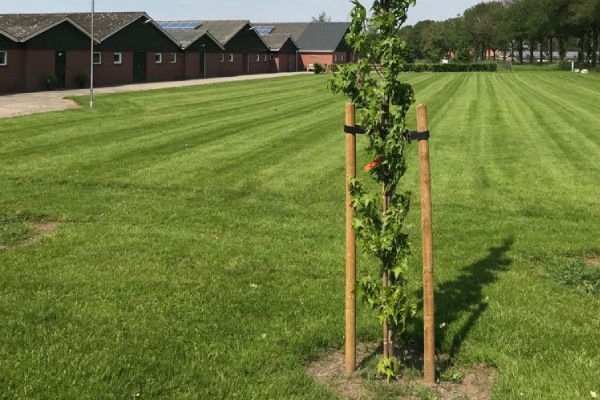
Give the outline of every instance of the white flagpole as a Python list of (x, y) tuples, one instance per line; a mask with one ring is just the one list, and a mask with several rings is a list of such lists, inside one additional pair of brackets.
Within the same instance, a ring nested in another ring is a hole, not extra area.
[(95, 4), (95, 0), (92, 0), (91, 7), (91, 29), (90, 52), (90, 96), (89, 102), (90, 108), (93, 108), (94, 96), (94, 37), (94, 18)]

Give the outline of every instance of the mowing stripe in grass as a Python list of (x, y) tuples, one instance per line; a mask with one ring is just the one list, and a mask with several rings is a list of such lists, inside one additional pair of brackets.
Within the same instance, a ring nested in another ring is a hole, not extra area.
[[(124, 398), (139, 395), (149, 398), (336, 398), (305, 375), (304, 363), (343, 343), (343, 213), (344, 191), (343, 98), (330, 95), (325, 89), (326, 77), (310, 75), (256, 82), (233, 83), (164, 91), (98, 96), (97, 108), (3, 120), (0, 132), (0, 216), (43, 215), (61, 222), (58, 230), (32, 247), (0, 249), (0, 398)], [(498, 367), (501, 376), (494, 390), (495, 398), (587, 399), (591, 390), (599, 391), (600, 300), (560, 285), (540, 272), (539, 259), (568, 251), (579, 252), (596, 246), (600, 232), (598, 149), (600, 139), (594, 105), (600, 81), (562, 73), (484, 74), (403, 74), (415, 86), (417, 101), (429, 104), (438, 300), (438, 347), (453, 354), (459, 364), (486, 362)], [(412, 242), (411, 285), (418, 299), (420, 274), (416, 145), (407, 146), (409, 170), (402, 187), (413, 192), (413, 209), (407, 222)], [(377, 339), (380, 326), (362, 305), (358, 312), (360, 340)], [(408, 339), (420, 341), (419, 320), (409, 328)], [(371, 161), (361, 150), (359, 163)], [(371, 263), (361, 256), (361, 270)]]

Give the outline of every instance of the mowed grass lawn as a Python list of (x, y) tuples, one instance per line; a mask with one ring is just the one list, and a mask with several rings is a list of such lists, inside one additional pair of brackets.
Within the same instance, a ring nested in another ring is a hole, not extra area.
[[(116, 399), (139, 398), (192, 399), (332, 399), (336, 396), (305, 373), (306, 363), (343, 344), (344, 238), (344, 179), (343, 98), (328, 94), (325, 77), (306, 76), (97, 97), (96, 108), (0, 120), (0, 320), (0, 399)], [(430, 116), (437, 299), (438, 349), (452, 355), (457, 365), (489, 364), (500, 371), (492, 392), (495, 399), (590, 399), (590, 391), (600, 392), (600, 296), (565, 283), (566, 261), (592, 269), (600, 248), (600, 77), (560, 73), (517, 72), (490, 74), (429, 74), (405, 76), (415, 89), (418, 101), (428, 103)], [(420, 238), (415, 144), (406, 152), (410, 158), (405, 188), (414, 192), (409, 228), (413, 241), (412, 278), (415, 300), (419, 299)], [(28, 246), (18, 246), (28, 234), (27, 222), (58, 221), (55, 232)], [(379, 338), (379, 326), (371, 314), (359, 307), (359, 340), (368, 341)], [(408, 330), (407, 340), (420, 341), (420, 316)], [(361, 152), (361, 165), (370, 159)], [(414, 128), (414, 111), (408, 120)]]

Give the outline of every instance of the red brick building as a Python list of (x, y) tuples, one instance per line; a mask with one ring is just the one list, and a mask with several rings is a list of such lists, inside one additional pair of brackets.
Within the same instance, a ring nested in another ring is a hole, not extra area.
[(270, 62), (270, 72), (291, 72), (298, 71), (298, 62), (299, 58), (298, 51), (299, 47), (290, 34), (269, 34), (263, 36), (263, 40), (267, 43), (271, 52), (269, 56)]
[[(208, 32), (221, 44), (221, 52), (216, 56), (218, 76), (232, 76), (248, 74), (258, 74), (271, 72), (269, 60), (269, 48), (252, 26), (248, 20), (214, 20), (212, 21), (196, 21), (197, 26), (189, 29), (173, 28), (173, 24), (181, 23), (185, 25), (186, 21), (165, 21), (160, 23), (165, 30), (176, 37), (182, 38), (186, 35), (192, 35), (196, 32)], [(207, 52), (211, 62), (215, 61), (212, 52)]]
[[(194, 79), (214, 77), (219, 77), (219, 55), (225, 51), (225, 49), (212, 34), (205, 29), (198, 29), (196, 28), (192, 30), (188, 29), (176, 29), (168, 30), (169, 34), (177, 40), (181, 46), (182, 50), (181, 57), (183, 57), (184, 67), (184, 79)], [(174, 23), (160, 23), (169, 26), (182, 26)]]
[(351, 60), (352, 54), (344, 39), (349, 23), (282, 23), (253, 25), (246, 20), (200, 21), (174, 21), (156, 22), (143, 12), (94, 12), (93, 52), (91, 48), (91, 13), (29, 14), (0, 14), (0, 94), (6, 93), (38, 91), (53, 88), (75, 88), (89, 85), (92, 60), (95, 86), (121, 85), (137, 82), (166, 81), (212, 77), (297, 71), (317, 62), (325, 64), (344, 63)]
[(270, 36), (283, 35), (291, 36), (298, 48), (298, 70), (304, 70), (309, 65), (314, 63), (329, 64), (339, 64), (351, 62), (354, 56), (352, 50), (347, 44), (345, 40), (345, 36), (349, 29), (349, 23), (345, 22), (313, 22), (309, 23), (255, 23), (254, 25), (258, 27), (262, 27), (263, 37), (267, 42)]
[[(0, 35), (0, 53), (5, 52), (6, 65), (0, 66), (0, 93), (46, 90), (50, 85), (54, 88), (74, 88), (82, 86), (89, 80), (91, 56), (91, 21), (89, 12), (68, 14), (10, 14), (0, 15), (0, 27), (6, 34)], [(179, 59), (180, 49), (179, 43), (142, 12), (125, 13), (94, 13), (94, 84), (98, 86), (118, 85), (136, 82), (177, 80), (185, 77), (184, 62)]]
[(6, 32), (0, 29), (0, 93), (23, 91), (22, 81), (24, 80), (25, 62), (24, 52), (20, 47), (18, 39)]

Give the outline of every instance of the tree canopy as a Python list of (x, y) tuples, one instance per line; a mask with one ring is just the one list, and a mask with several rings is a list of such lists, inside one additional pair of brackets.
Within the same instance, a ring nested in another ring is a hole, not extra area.
[(323, 11), (316, 17), (312, 17), (312, 21), (315, 22), (323, 23), (324, 22), (331, 22), (331, 17), (330, 17)]
[(492, 59), (511, 57), (523, 62), (528, 53), (529, 62), (534, 62), (534, 53), (541, 60), (554, 61), (554, 53), (558, 51), (559, 58), (564, 60), (567, 50), (578, 50), (578, 61), (596, 67), (600, 40), (600, 0), (500, 0), (488, 2), (482, 2), (464, 11), (463, 15), (443, 21), (422, 21), (412, 26), (405, 26), (399, 34), (408, 42), (406, 60), (422, 59), (435, 61), (452, 56), (460, 61)]

